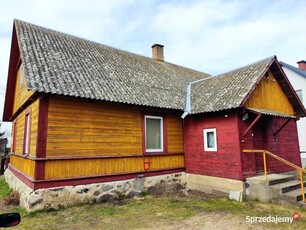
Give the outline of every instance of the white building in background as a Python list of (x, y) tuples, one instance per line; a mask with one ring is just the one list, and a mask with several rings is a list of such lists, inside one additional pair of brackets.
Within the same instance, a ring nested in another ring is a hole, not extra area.
[[(305, 108), (306, 106), (306, 61), (303, 60), (298, 62), (297, 61), (298, 67), (293, 66), (283, 62), (280, 62), (281, 65), (285, 73), (289, 79), (296, 92), (304, 106)], [(301, 118), (297, 123), (298, 128), (299, 142), (300, 146), (300, 150), (303, 154), (302, 155), (303, 158), (306, 158), (306, 118)]]

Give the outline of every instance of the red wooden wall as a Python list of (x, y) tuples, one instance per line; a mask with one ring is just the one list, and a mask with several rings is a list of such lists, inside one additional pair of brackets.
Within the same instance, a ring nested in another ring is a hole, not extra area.
[[(270, 116), (265, 116), (264, 114), (244, 138), (242, 134), (254, 119), (256, 115), (251, 115), (247, 121), (243, 121), (238, 118), (241, 138), (241, 149), (265, 149), (301, 167), (300, 151), (299, 148), (296, 122), (293, 118), (275, 137), (274, 134), (289, 118), (285, 118)], [(263, 165), (261, 155), (257, 155), (253, 153), (242, 153), (242, 164), (243, 178), (245, 178), (256, 175), (259, 164)], [(267, 157), (267, 168), (268, 172), (273, 173), (293, 171), (294, 169), (268, 156)], [(262, 147), (261, 147), (253, 141), (257, 139), (259, 135), (263, 135), (264, 142)]]
[[(226, 111), (228, 112), (196, 115), (187, 116), (184, 121), (184, 133), (185, 155), (185, 162), (186, 172), (189, 173), (234, 179), (242, 179), (241, 164), (240, 146), (238, 129), (237, 112), (233, 111)], [(208, 152), (204, 151), (203, 128), (216, 128), (217, 132), (217, 152)]]
[[(267, 132), (268, 144), (267, 148), (270, 152), (275, 153), (279, 156), (301, 167), (300, 148), (299, 150), (298, 135), (296, 122), (293, 118), (274, 138), (273, 134), (288, 120), (285, 118), (271, 117), (267, 125)], [(288, 166), (283, 163), (269, 157), (268, 160), (268, 169), (273, 172), (279, 172), (290, 171), (295, 170), (289, 166)]]
[[(242, 149), (265, 149), (301, 167), (296, 121), (293, 119), (274, 137), (275, 132), (286, 122), (288, 118), (275, 117), (263, 115), (246, 135), (242, 137), (243, 132), (247, 129), (257, 115), (251, 113), (248, 120), (242, 121), (241, 116), (238, 111), (227, 111), (227, 112), (186, 116), (184, 123), (185, 164), (187, 174), (188, 173), (242, 180), (248, 177), (255, 176), (260, 169), (263, 169), (262, 155), (256, 155), (253, 153), (242, 153)], [(204, 151), (203, 128), (217, 128), (217, 142), (218, 150), (215, 152), (208, 152)], [(293, 170), (292, 168), (274, 159), (267, 157), (268, 171), (272, 173), (284, 172)]]

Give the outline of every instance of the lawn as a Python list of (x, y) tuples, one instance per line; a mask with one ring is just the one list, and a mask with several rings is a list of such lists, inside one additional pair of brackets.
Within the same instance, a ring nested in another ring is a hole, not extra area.
[[(21, 212), (22, 220), (21, 224), (13, 229), (177, 229), (271, 229), (306, 229), (306, 210), (293, 206), (286, 206), (270, 203), (262, 203), (254, 201), (247, 201), (240, 203), (223, 198), (214, 197), (201, 193), (195, 192), (191, 192), (192, 198), (187, 198), (181, 193), (170, 195), (160, 196), (146, 195), (143, 200), (127, 199), (113, 203), (93, 204), (88, 204), (80, 206), (71, 206), (57, 211), (51, 210), (26, 213), (23, 209), (11, 206), (10, 210)], [(302, 217), (298, 220), (294, 220), (292, 224), (284, 223), (254, 223), (252, 224), (246, 223), (247, 216), (255, 217), (291, 217), (294, 212), (299, 212)], [(0, 181), (1, 187), (8, 187), (0, 176)], [(0, 197), (7, 193), (8, 190), (1, 190)], [(4, 211), (0, 206), (0, 212)]]

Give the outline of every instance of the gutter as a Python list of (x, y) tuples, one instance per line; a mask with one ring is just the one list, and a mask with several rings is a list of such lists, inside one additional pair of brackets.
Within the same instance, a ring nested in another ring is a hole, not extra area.
[(192, 84), (207, 80), (211, 79), (217, 76), (212, 76), (210, 77), (204, 78), (199, 80), (193, 81), (188, 83), (187, 88), (186, 99), (185, 108), (184, 112), (181, 117), (183, 120), (189, 113), (190, 115), (191, 109), (191, 92)]

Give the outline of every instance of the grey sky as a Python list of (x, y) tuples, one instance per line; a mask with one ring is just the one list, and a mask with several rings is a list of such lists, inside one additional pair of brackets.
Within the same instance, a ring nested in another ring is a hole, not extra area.
[[(158, 43), (165, 45), (165, 60), (174, 63), (215, 75), (236, 68), (272, 55), (277, 55), (278, 59), (293, 65), (298, 61), (306, 58), (306, 30), (304, 24), (306, 20), (306, 6), (305, 1), (291, 0), (247, 0), (202, 0), (185, 1), (175, 0), (140, 0), (85, 0), (0, 0), (0, 113), (2, 118), (3, 106), (7, 75), (13, 20), (15, 18), (59, 31), (74, 35), (107, 45), (146, 56), (151, 56), (151, 44)], [(5, 124), (6, 130), (11, 125)]]

